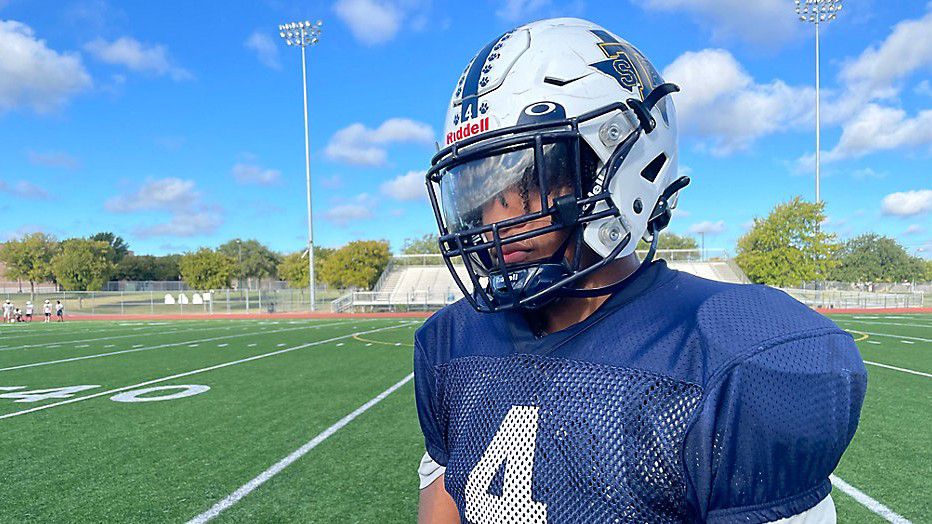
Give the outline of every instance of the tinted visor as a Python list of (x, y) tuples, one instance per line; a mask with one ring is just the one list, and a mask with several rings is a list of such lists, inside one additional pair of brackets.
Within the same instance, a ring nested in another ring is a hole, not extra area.
[(442, 170), (439, 185), (441, 207), (444, 221), (450, 233), (461, 232), (491, 224), (488, 210), (498, 198), (500, 205), (512, 206), (516, 204), (524, 208), (510, 215), (519, 216), (543, 209), (542, 196), (551, 195), (571, 194), (579, 188), (575, 147), (569, 140), (541, 145), (541, 159), (536, 158), (534, 146), (511, 149), (467, 161)]

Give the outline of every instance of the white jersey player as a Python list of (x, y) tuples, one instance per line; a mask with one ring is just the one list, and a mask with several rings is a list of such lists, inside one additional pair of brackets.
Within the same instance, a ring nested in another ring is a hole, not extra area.
[(14, 307), (11, 301), (8, 298), (3, 305), (3, 318), (4, 322), (9, 322), (12, 320), (12, 316)]
[(51, 304), (49, 300), (45, 300), (44, 307), (44, 321), (45, 323), (49, 323), (50, 321), (52, 309)]
[(25, 319), (30, 322), (32, 321), (33, 317), (34, 310), (34, 306), (32, 302), (27, 300), (25, 308)]

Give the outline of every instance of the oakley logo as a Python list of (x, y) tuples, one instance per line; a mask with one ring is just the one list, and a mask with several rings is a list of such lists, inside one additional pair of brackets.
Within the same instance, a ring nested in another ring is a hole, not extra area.
[(557, 105), (551, 102), (542, 102), (530, 106), (525, 109), (525, 114), (532, 116), (539, 116), (549, 114), (557, 109)]

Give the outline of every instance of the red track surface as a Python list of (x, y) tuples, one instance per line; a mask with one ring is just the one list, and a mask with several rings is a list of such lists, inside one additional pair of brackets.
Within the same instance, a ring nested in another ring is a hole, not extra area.
[(125, 315), (117, 314), (103, 314), (97, 315), (75, 314), (66, 315), (66, 320), (70, 321), (89, 320), (199, 320), (214, 319), (218, 320), (235, 319), (323, 319), (346, 318), (428, 318), (432, 312), (382, 313), (328, 313), (324, 312), (312, 313), (298, 313), (266, 313), (248, 314), (244, 313), (186, 314), (129, 314)]

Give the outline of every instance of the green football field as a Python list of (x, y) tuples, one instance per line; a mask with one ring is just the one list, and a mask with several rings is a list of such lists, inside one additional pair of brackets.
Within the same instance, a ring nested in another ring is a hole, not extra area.
[[(216, 522), (413, 522), (416, 512), (417, 486), (416, 466), (424, 450), (413, 403), (412, 336), (420, 319), (362, 319), (336, 320), (215, 320), (84, 322), (0, 326), (0, 522), (203, 522), (215, 516)], [(932, 426), (932, 315), (867, 315), (837, 315), (832, 318), (855, 335), (871, 376), (858, 433), (836, 472), (834, 496), (841, 522), (884, 522), (932, 522), (932, 509), (925, 485), (932, 476)]]

